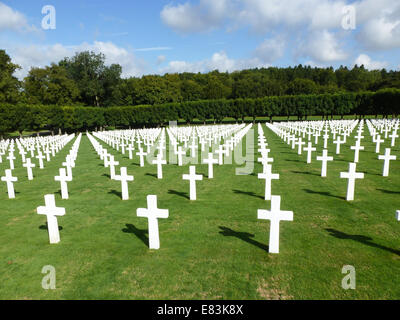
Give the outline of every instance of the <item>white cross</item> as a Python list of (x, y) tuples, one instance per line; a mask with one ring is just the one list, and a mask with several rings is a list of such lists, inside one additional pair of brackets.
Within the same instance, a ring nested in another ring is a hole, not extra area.
[(389, 174), (389, 169), (390, 161), (392, 160), (396, 160), (396, 156), (392, 155), (391, 154), (391, 150), (390, 148), (386, 148), (385, 150), (385, 154), (383, 155), (379, 155), (378, 158), (380, 160), (384, 160), (383, 175), (385, 177), (387, 177)]
[(167, 163), (167, 161), (162, 159), (162, 153), (160, 153), (157, 155), (157, 159), (152, 161), (153, 164), (157, 164), (157, 177), (158, 179), (162, 179), (163, 177), (162, 165), (168, 164)]
[(329, 138), (329, 136), (327, 133), (323, 135), (324, 143), (324, 149), (328, 148), (327, 147), (327, 143)]
[(160, 218), (168, 218), (169, 214), (168, 209), (161, 209), (157, 208), (157, 195), (147, 195), (147, 208), (137, 208), (137, 217), (144, 217), (148, 219), (149, 249), (159, 249), (160, 247), (158, 220)]
[(110, 155), (110, 159), (108, 164), (110, 168), (110, 178), (114, 180), (115, 178), (115, 166), (119, 165), (119, 162), (114, 160), (114, 156)]
[(65, 166), (67, 170), (67, 174), (72, 180), (72, 168), (71, 161), (70, 157), (67, 156), (66, 161), (62, 163), (62, 166)]
[(400, 210), (397, 210), (396, 213), (396, 218), (399, 222), (400, 220)]
[(60, 238), (57, 219), (57, 216), (61, 216), (65, 215), (65, 208), (56, 207), (55, 202), (55, 196), (52, 194), (48, 195), (45, 195), (45, 206), (41, 206), (37, 208), (37, 213), (43, 215), (47, 215), (47, 223), (49, 238), (51, 244), (60, 242)]
[(356, 179), (364, 179), (364, 173), (360, 173), (356, 172), (356, 163), (349, 163), (349, 171), (347, 172), (340, 172), (340, 178), (344, 178), (348, 179), (348, 183), (346, 201), (350, 201), (354, 200), (355, 180)]
[(189, 148), (191, 149), (191, 156), (192, 158), (196, 157), (196, 149), (198, 149), (198, 145), (196, 144), (195, 143), (195, 138), (194, 140), (193, 138), (192, 143)]
[(50, 160), (50, 154), (51, 152), (47, 147), (44, 151), (44, 152), (46, 155), (46, 161), (49, 162)]
[(203, 163), (208, 164), (208, 178), (211, 179), (213, 178), (213, 164), (217, 164), (218, 162), (218, 160), (213, 158), (213, 153), (208, 153), (208, 158), (205, 159), (204, 158)]
[(186, 151), (183, 151), (181, 146), (179, 146), (177, 151), (176, 153), (178, 156), (178, 166), (182, 166), (183, 155), (186, 155)]
[(10, 151), (8, 158), (7, 156), (7, 160), (9, 160), (10, 165), (10, 169), (13, 170), (14, 170), (14, 160), (17, 158), (15, 158), (13, 153), (11, 152)]
[(214, 151), (218, 154), (218, 163), (219, 165), (223, 165), (223, 156), (225, 152), (224, 149), (223, 145), (219, 145), (218, 150)]
[(302, 148), (304, 144), (305, 146), (305, 142), (301, 140), (303, 139), (301, 138), (300, 137), (296, 143), (298, 146), (298, 155), (301, 155), (302, 153)]
[(62, 199), (69, 199), (68, 188), (67, 182), (73, 181), (72, 180), (72, 176), (68, 176), (66, 173), (66, 169), (64, 168), (60, 168), (59, 171), (59, 176), (55, 176), (54, 180), (60, 182)]
[(337, 136), (337, 139), (332, 143), (336, 144), (336, 154), (340, 154), (340, 150), (341, 144), (344, 144), (345, 142), (343, 139), (342, 141), (340, 136)]
[(130, 161), (133, 157), (132, 154), (132, 152), (134, 149), (133, 145), (132, 144), (128, 144), (130, 145), (125, 149), (128, 150), (129, 157)]
[(45, 159), (45, 155), (44, 157), (41, 152), (38, 152), (38, 155), (36, 157), (39, 161), (39, 168), (42, 169), (44, 168), (43, 163), (43, 159)]
[(321, 176), (322, 177), (326, 177), (327, 173), (327, 162), (329, 161), (333, 161), (333, 157), (329, 156), (328, 155), (328, 150), (326, 149), (323, 150), (323, 155), (321, 156), (317, 156), (317, 158), (315, 158), (319, 161), (322, 161)]
[(293, 221), (293, 211), (281, 211), (280, 208), (281, 196), (271, 196), (271, 210), (258, 209), (258, 219), (270, 220), (270, 226), (269, 249), (269, 253), (279, 253), (279, 239), (280, 225), (280, 221)]
[(134, 180), (134, 176), (127, 175), (127, 168), (125, 167), (121, 167), (120, 170), (120, 175), (116, 175), (114, 176), (114, 180), (121, 181), (122, 195), (122, 200), (128, 200), (129, 198), (128, 185), (128, 181), (132, 181)]
[(308, 144), (309, 145), (302, 150), (307, 151), (307, 163), (311, 163), (312, 159), (312, 152), (317, 150), (316, 149), (315, 147), (312, 147), (312, 142), (309, 141)]
[(391, 138), (391, 147), (394, 147), (395, 145), (395, 139), (399, 137), (399, 135), (398, 135), (396, 130), (394, 130), (392, 134), (388, 136)]
[(190, 182), (190, 200), (196, 200), (196, 181), (198, 180), (202, 180), (203, 178), (203, 176), (201, 175), (197, 175), (196, 172), (196, 167), (194, 166), (190, 166), (189, 169), (190, 174), (183, 174), (183, 180), (189, 180)]
[(17, 181), (18, 181), (18, 178), (12, 176), (12, 171), (11, 169), (7, 169), (6, 171), (5, 169), (5, 176), (3, 177), (1, 177), (1, 181), (6, 182), (7, 184), (8, 195), (9, 199), (14, 199), (15, 197), (14, 185), (12, 184)]
[(279, 179), (279, 174), (272, 174), (272, 166), (268, 164), (267, 164), (263, 173), (259, 173), (258, 176), (259, 179), (265, 179), (265, 200), (271, 200), (271, 183), (273, 179)]
[(146, 151), (145, 153), (141, 147), (139, 147), (139, 152), (136, 153), (136, 156), (137, 154), (140, 158), (140, 167), (144, 167), (144, 155), (145, 157), (147, 155)]
[(352, 146), (349, 148), (355, 151), (354, 158), (354, 162), (357, 163), (358, 163), (359, 159), (359, 152), (360, 150), (364, 150), (364, 146), (360, 146), (360, 140), (357, 140), (355, 146)]
[(376, 145), (376, 147), (375, 152), (378, 153), (380, 152), (380, 147), (381, 143), (384, 143), (384, 140), (380, 138), (382, 137), (378, 134), (376, 140), (375, 139)]
[(23, 167), (26, 167), (27, 169), (28, 180), (33, 180), (33, 175), (32, 168), (36, 166), (36, 165), (32, 163), (30, 158), (27, 158), (25, 164), (23, 164)]

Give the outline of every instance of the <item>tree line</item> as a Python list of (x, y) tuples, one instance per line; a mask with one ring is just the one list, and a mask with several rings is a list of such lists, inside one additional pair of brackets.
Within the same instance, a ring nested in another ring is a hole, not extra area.
[(400, 89), (382, 89), (375, 92), (370, 92), (323, 94), (273, 96), (260, 98), (217, 99), (134, 106), (119, 106), (106, 108), (98, 107), (16, 104), (0, 104), (0, 134), (2, 135), (8, 132), (37, 131), (44, 129), (55, 131), (61, 130), (69, 132), (98, 129), (110, 126), (121, 128), (165, 125), (170, 121), (182, 119), (188, 123), (199, 121), (203, 122), (210, 121), (220, 123), (226, 118), (231, 118), (237, 121), (244, 121), (246, 117), (251, 117), (254, 122), (257, 117), (268, 117), (271, 121), (273, 116), (282, 116), (287, 117), (295, 115), (300, 120), (307, 120), (307, 116), (318, 115), (327, 120), (335, 115), (354, 115), (361, 117), (368, 115), (380, 115), (397, 117), (400, 110)]
[(41, 68), (32, 68), (23, 80), (19, 80), (13, 75), (20, 67), (12, 62), (10, 58), (4, 50), (0, 50), (0, 103), (20, 103), (32, 105), (42, 105), (108, 107), (142, 105), (158, 105), (170, 103), (181, 103), (191, 101), (252, 99), (301, 95), (342, 94), (369, 91), (374, 92), (387, 88), (400, 88), (400, 71), (376, 70), (368, 71), (362, 66), (355, 65), (351, 70), (342, 66), (335, 70), (331, 67), (327, 68), (315, 68), (299, 65), (294, 67), (282, 68), (273, 67), (238, 71), (230, 73), (214, 71), (207, 73), (190, 73), (155, 75), (147, 75), (140, 77), (121, 78), (122, 68), (119, 64), (105, 65), (105, 55), (87, 51), (78, 53), (71, 57)]

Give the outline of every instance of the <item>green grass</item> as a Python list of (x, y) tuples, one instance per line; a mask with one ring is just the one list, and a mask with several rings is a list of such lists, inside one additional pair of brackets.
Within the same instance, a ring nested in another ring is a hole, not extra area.
[[(273, 172), (280, 174), (280, 180), (273, 181), (272, 194), (282, 196), (281, 209), (294, 211), (294, 221), (280, 223), (280, 254), (268, 254), (269, 222), (257, 219), (257, 209), (270, 209), (270, 202), (263, 200), (264, 181), (256, 178), (262, 167), (256, 162), (254, 175), (235, 175), (236, 165), (214, 166), (214, 179), (197, 182), (197, 201), (188, 201), (189, 182), (182, 180), (182, 174), (188, 172), (188, 166), (166, 165), (163, 170), (164, 180), (155, 179), (156, 166), (147, 164), (143, 169), (138, 166), (138, 156), (131, 160), (114, 150), (107, 148), (136, 179), (129, 184), (130, 200), (122, 201), (119, 196), (120, 184), (108, 178), (109, 170), (105, 169), (86, 136), (82, 137), (73, 180), (69, 184), (70, 200), (61, 200), (59, 184), (53, 179), (73, 142), (71, 142), (42, 170), (34, 168), (35, 180), (28, 182), (25, 170), (18, 161), (14, 173), (20, 179), (16, 185), (16, 200), (8, 200), (4, 181), (0, 185), (0, 272), (1, 276), (0, 299), (317, 299), (400, 299), (400, 223), (395, 220), (395, 210), (400, 209), (400, 160), (392, 161), (388, 178), (381, 177), (383, 162), (378, 160), (365, 125), (365, 151), (361, 151), (357, 171), (365, 172), (365, 179), (356, 181), (355, 201), (345, 202), (347, 180), (339, 178), (339, 171), (347, 171), (349, 161), (353, 161), (353, 152), (348, 148), (355, 141), (349, 138), (340, 156), (334, 155), (335, 145), (330, 146), (329, 152), (336, 160), (328, 163), (328, 178), (320, 178), (320, 163), (314, 159), (312, 164), (306, 165), (306, 155), (299, 155), (263, 125), (266, 137), (274, 159)], [(149, 251), (147, 243), (147, 219), (136, 217), (136, 208), (146, 206), (147, 194), (157, 194), (159, 208), (169, 209), (169, 219), (159, 219), (161, 249)], [(66, 215), (58, 218), (61, 242), (55, 245), (49, 245), (45, 216), (36, 214), (36, 208), (44, 204), (44, 194), (55, 193), (57, 206), (66, 207)], [(356, 270), (357, 290), (344, 290), (341, 286), (343, 265), (353, 265)], [(56, 290), (45, 290), (41, 288), (42, 268), (47, 264), (56, 268)], [(197, 165), (197, 172), (207, 175), (207, 165)], [(8, 165), (3, 162), (0, 166), (1, 176)], [(319, 139), (318, 154), (321, 154), (323, 140)], [(400, 158), (399, 146), (392, 151)], [(387, 140), (381, 150), (389, 144)]]

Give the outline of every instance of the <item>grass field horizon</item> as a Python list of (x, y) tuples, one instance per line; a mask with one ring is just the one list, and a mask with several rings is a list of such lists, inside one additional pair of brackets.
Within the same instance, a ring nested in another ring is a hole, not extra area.
[[(328, 150), (334, 161), (328, 163), (328, 178), (320, 178), (321, 162), (315, 160), (315, 152), (311, 164), (306, 164), (306, 154), (300, 155), (263, 124), (262, 125), (274, 161), (272, 171), (280, 174), (280, 179), (272, 181), (272, 194), (282, 196), (281, 210), (294, 211), (294, 221), (280, 223), (280, 254), (268, 254), (269, 222), (257, 219), (257, 209), (270, 209), (270, 201), (264, 201), (264, 181), (256, 177), (263, 167), (256, 161), (259, 155), (254, 148), (254, 172), (249, 175), (235, 175), (236, 165), (214, 166), (214, 179), (207, 179), (207, 165), (196, 165), (196, 172), (204, 175), (203, 181), (197, 182), (197, 201), (189, 201), (189, 182), (182, 180), (182, 174), (189, 172), (189, 164), (181, 167), (174, 164), (163, 166), (163, 180), (156, 179), (156, 166), (147, 164), (141, 169), (137, 155), (131, 159), (101, 142), (122, 166), (126, 166), (135, 180), (129, 184), (130, 201), (122, 201), (120, 197), (120, 182), (109, 179), (109, 168), (105, 169), (85, 133), (82, 138), (74, 171), (74, 180), (68, 184), (70, 200), (61, 200), (59, 183), (54, 180), (75, 138), (42, 170), (34, 168), (34, 181), (28, 181), (19, 157), (13, 174), (20, 180), (15, 184), (16, 199), (8, 200), (5, 183), (0, 183), (0, 234), (2, 263), (0, 269), (3, 276), (0, 291), (0, 299), (274, 299), (400, 299), (398, 275), (400, 271), (400, 224), (395, 218), (395, 211), (400, 209), (400, 152), (399, 143), (391, 150), (399, 159), (390, 163), (390, 177), (382, 177), (383, 162), (379, 160), (366, 125), (357, 171), (365, 173), (365, 179), (356, 181), (355, 201), (345, 201), (347, 180), (339, 177), (340, 171), (348, 171), (348, 163), (353, 161), (354, 131), (339, 155), (335, 155), (335, 146), (330, 141)], [(169, 209), (169, 219), (159, 219), (161, 249), (153, 250), (148, 249), (147, 219), (136, 217), (136, 209), (146, 207), (146, 196), (150, 194), (158, 195), (158, 208)], [(66, 215), (58, 218), (61, 242), (55, 245), (49, 245), (45, 216), (36, 214), (36, 208), (44, 204), (44, 194), (55, 194), (57, 207), (66, 207)], [(343, 265), (353, 265), (356, 271), (357, 285), (356, 290), (344, 290), (341, 285)], [(56, 290), (44, 290), (41, 285), (44, 275), (40, 272), (46, 264), (56, 268)], [(1, 177), (8, 168), (8, 160), (0, 164)], [(323, 142), (320, 137), (316, 154), (321, 155)], [(387, 138), (381, 149), (381, 154), (390, 143)], [(253, 126), (255, 144), (257, 140), (257, 126)]]

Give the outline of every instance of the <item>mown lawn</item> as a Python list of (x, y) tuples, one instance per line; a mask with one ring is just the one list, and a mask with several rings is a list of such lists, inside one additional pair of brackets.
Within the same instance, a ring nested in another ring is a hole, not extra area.
[[(256, 177), (263, 167), (257, 162), (251, 175), (235, 175), (236, 168), (244, 165), (214, 166), (214, 179), (207, 179), (207, 165), (197, 165), (197, 172), (204, 174), (204, 180), (197, 183), (197, 201), (189, 201), (189, 182), (182, 180), (182, 174), (189, 171), (188, 166), (165, 165), (163, 181), (156, 178), (156, 166), (147, 164), (141, 169), (137, 155), (133, 161), (110, 147), (107, 148), (135, 179), (129, 184), (130, 200), (122, 201), (120, 197), (120, 183), (109, 179), (109, 169), (105, 168), (85, 135), (82, 139), (74, 171), (74, 180), (69, 183), (70, 200), (61, 200), (59, 183), (53, 179), (73, 142), (71, 142), (42, 170), (34, 168), (34, 181), (29, 182), (19, 159), (14, 174), (20, 179), (15, 185), (17, 194), (14, 200), (8, 200), (4, 181), (0, 185), (0, 249), (1, 299), (400, 299), (400, 222), (395, 220), (395, 210), (400, 209), (400, 154), (399, 141), (393, 152), (399, 159), (391, 162), (390, 177), (381, 177), (383, 162), (378, 160), (366, 126), (363, 143), (366, 151), (361, 151), (357, 171), (365, 172), (365, 179), (356, 181), (355, 201), (345, 201), (347, 180), (339, 178), (339, 172), (348, 170), (348, 162), (353, 161), (352, 138), (342, 148), (342, 155), (335, 156), (335, 145), (331, 144), (328, 151), (336, 161), (328, 163), (328, 178), (320, 178), (320, 162), (313, 157), (313, 163), (307, 166), (305, 153), (300, 156), (271, 131), (262, 125), (274, 159), (273, 172), (280, 174), (280, 181), (273, 180), (272, 194), (282, 196), (281, 209), (294, 211), (294, 222), (281, 222), (280, 254), (268, 254), (269, 222), (257, 219), (257, 209), (270, 209), (270, 202), (263, 199), (264, 181)], [(159, 208), (169, 209), (169, 219), (159, 219), (161, 249), (148, 250), (147, 219), (136, 217), (136, 208), (146, 207), (147, 194), (157, 194)], [(58, 218), (60, 228), (61, 242), (55, 245), (49, 245), (45, 216), (36, 214), (36, 208), (44, 204), (44, 194), (56, 193), (56, 205), (66, 208), (66, 215)], [(353, 265), (356, 270), (357, 290), (344, 290), (341, 286), (343, 265)], [(56, 290), (44, 290), (41, 286), (43, 275), (41, 271), (46, 264), (56, 268)], [(7, 161), (0, 164), (1, 176), (8, 167)], [(319, 139), (318, 156), (321, 152), (323, 140)], [(381, 147), (382, 153), (389, 144), (389, 140)]]

